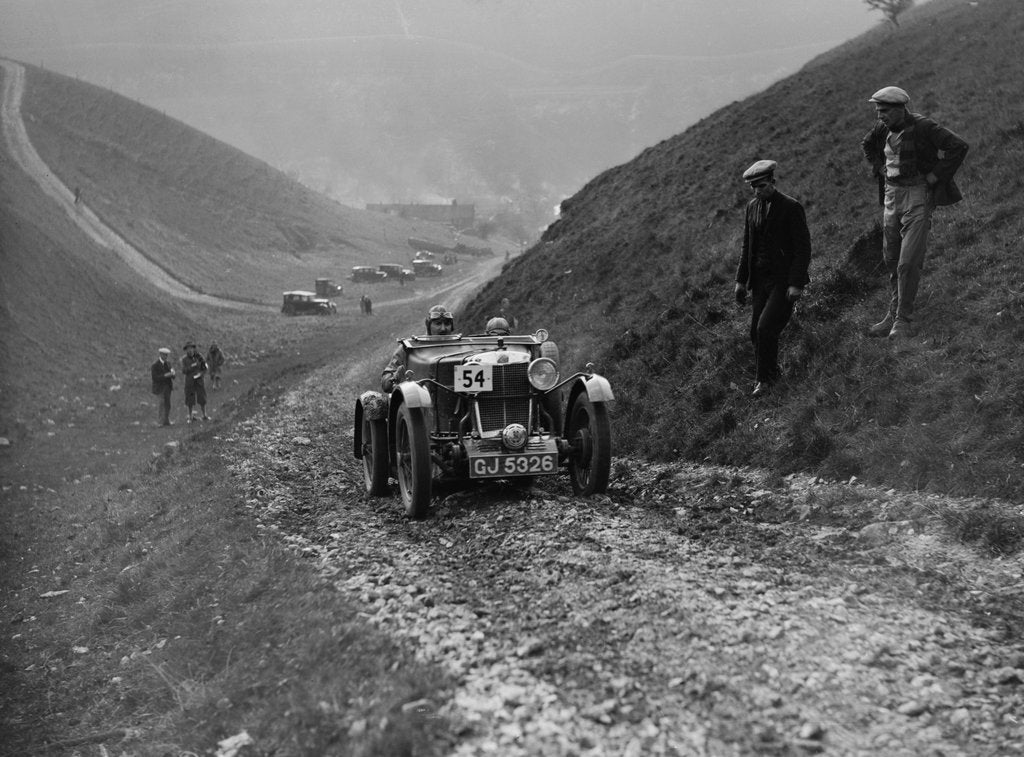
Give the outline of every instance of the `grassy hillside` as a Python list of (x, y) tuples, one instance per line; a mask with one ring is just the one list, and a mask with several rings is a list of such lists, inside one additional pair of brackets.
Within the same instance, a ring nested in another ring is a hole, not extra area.
[[(908, 487), (1016, 497), (1024, 494), (1024, 267), (1019, 254), (1024, 235), (1020, 198), (1024, 160), (1024, 59), (1018, 52), (1024, 29), (1024, 4), (1011, 0), (971, 3), (935, 0), (904, 16), (900, 30), (881, 27), (808, 64), (801, 72), (742, 102), (732, 104), (627, 163), (601, 174), (563, 205), (562, 217), (467, 308), (466, 319), (481, 322), (503, 296), (510, 297), (527, 327), (549, 327), (571, 363), (596, 360), (616, 388), (615, 426), (619, 448), (664, 457), (772, 466), (781, 474), (803, 467), (831, 477), (858, 476)], [(883, 316), (889, 298), (880, 263), (880, 207), (858, 143), (875, 118), (867, 99), (875, 89), (897, 83), (912, 93), (912, 109), (929, 115), (965, 137), (972, 149), (958, 176), (966, 200), (936, 212), (918, 307), (922, 336), (904, 348), (865, 337), (865, 327)], [(748, 190), (739, 177), (744, 169), (760, 157), (779, 161), (778, 187), (804, 202), (813, 237), (812, 286), (783, 337), (782, 367), (786, 381), (768, 401), (751, 401), (752, 353), (747, 336), (749, 312), (733, 305), (732, 287)]]
[[(379, 304), (474, 273), (479, 263), (462, 260), (442, 280), (360, 287), (344, 280), (351, 265), (410, 260), (412, 253), (405, 240), (412, 235), (451, 244), (452, 234), (441, 226), (343, 207), (306, 188), (263, 163), (139, 104), (97, 87), (28, 66), (22, 112), (31, 141), (52, 171), (70, 187), (81, 187), (84, 202), (150, 258), (184, 282), (206, 293), (273, 304), (265, 314), (235, 314), (203, 306), (184, 306), (148, 284), (112, 252), (93, 243), (49, 197), (0, 148), (0, 436), (13, 437), (49, 429), (49, 424), (77, 423), (79, 414), (101, 407), (149, 402), (147, 370), (161, 344), (178, 351), (186, 338), (221, 342), (235, 368), (265, 356), (272, 345), (291, 344), (347, 326), (358, 316), (357, 299), (365, 290)], [(336, 319), (286, 319), (276, 311), (283, 289), (311, 289), (317, 276), (333, 276), (346, 286)]]
[(281, 290), (311, 287), (316, 276), (344, 277), (351, 266), (389, 261), (407, 262), (412, 253), (405, 241), (411, 235), (451, 243), (451, 234), (438, 225), (405, 220), (345, 207), (307, 188), (272, 167), (152, 109), (104, 89), (28, 65), (22, 113), (30, 139), (40, 155), (68, 187), (79, 186), (89, 207), (154, 261), (197, 290), (211, 294), (278, 303)]

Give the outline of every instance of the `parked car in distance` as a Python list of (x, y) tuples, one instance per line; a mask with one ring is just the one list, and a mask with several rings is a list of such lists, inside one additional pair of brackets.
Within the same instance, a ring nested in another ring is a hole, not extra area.
[(414, 270), (399, 264), (379, 264), (378, 271), (383, 272), (388, 279), (398, 280), (402, 278), (410, 279), (414, 279), (416, 275)]
[(318, 315), (334, 315), (337, 311), (336, 305), (333, 301), (319, 297), (313, 292), (298, 290), (283, 292), (282, 313), (289, 316), (309, 314)]
[(417, 276), (440, 276), (444, 273), (441, 265), (425, 259), (423, 260), (414, 260), (412, 264), (415, 272)]
[(611, 434), (607, 406), (614, 398), (610, 384), (588, 364), (585, 370), (560, 377), (558, 349), (543, 329), (528, 335), (476, 335), (414, 336), (400, 340), (406, 353), (406, 375), (388, 394), (367, 390), (356, 400), (354, 424), (354, 456), (362, 461), (366, 491), (372, 496), (390, 495), (389, 479), (395, 478), (406, 515), (415, 519), (427, 515), (434, 482), (490, 479), (523, 480), (566, 472), (575, 493), (586, 497), (607, 491), (611, 457)]
[(387, 276), (387, 274), (371, 266), (356, 266), (352, 268), (351, 279), (354, 282), (366, 282), (375, 283), (383, 281)]
[(328, 278), (317, 278), (315, 281), (315, 291), (318, 296), (326, 298), (343, 294), (343, 286), (335, 284), (333, 280)]

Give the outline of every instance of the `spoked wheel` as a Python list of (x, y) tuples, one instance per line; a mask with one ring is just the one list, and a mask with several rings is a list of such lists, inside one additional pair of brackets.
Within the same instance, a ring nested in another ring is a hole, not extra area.
[(611, 433), (606, 408), (603, 403), (592, 403), (584, 394), (576, 398), (570, 411), (567, 437), (573, 447), (568, 466), (571, 483), (575, 493), (586, 496), (606, 492), (610, 468)]
[(362, 421), (362, 458), (365, 486), (368, 493), (373, 496), (381, 496), (387, 494), (389, 477), (386, 423), (383, 419), (379, 420), (371, 420), (364, 417)]
[(403, 404), (399, 409), (396, 426), (396, 471), (406, 515), (411, 518), (422, 518), (426, 516), (431, 497), (432, 470), (429, 446), (429, 440), (422, 411)]

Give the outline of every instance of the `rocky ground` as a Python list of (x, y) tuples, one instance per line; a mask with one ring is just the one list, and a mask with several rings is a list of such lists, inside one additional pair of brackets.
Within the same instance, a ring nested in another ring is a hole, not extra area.
[[(224, 452), (261, 527), (276, 532), (343, 594), (361, 604), (368, 619), (455, 673), (459, 687), (408, 705), (426, 718), (443, 717), (453, 724), (452, 755), (798, 755), (1009, 755), (1024, 752), (1024, 588), (1021, 556), (997, 557), (949, 535), (950, 518), (979, 504), (802, 478), (773, 479), (756, 471), (648, 463), (616, 457), (609, 493), (590, 500), (576, 499), (564, 478), (543, 480), (528, 490), (498, 483), (440, 492), (426, 521), (406, 521), (397, 498), (370, 498), (362, 491), (362, 470), (351, 455), (351, 409), (368, 365), (353, 365), (341, 381), (336, 367), (323, 369), (234, 430)], [(375, 725), (356, 720), (353, 733)], [(986, 503), (1019, 514), (1010, 504)]]

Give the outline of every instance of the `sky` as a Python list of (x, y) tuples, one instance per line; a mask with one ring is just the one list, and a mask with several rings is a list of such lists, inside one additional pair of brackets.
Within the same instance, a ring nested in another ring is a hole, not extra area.
[(254, 45), (288, 41), (385, 35), (448, 39), (531, 59), (541, 66), (589, 67), (626, 55), (726, 57), (786, 48), (827, 49), (881, 22), (881, 16), (857, 0), (573, 0), (0, 0), (0, 54), (28, 61), (51, 57), (66, 62), (96, 46), (135, 46)]

